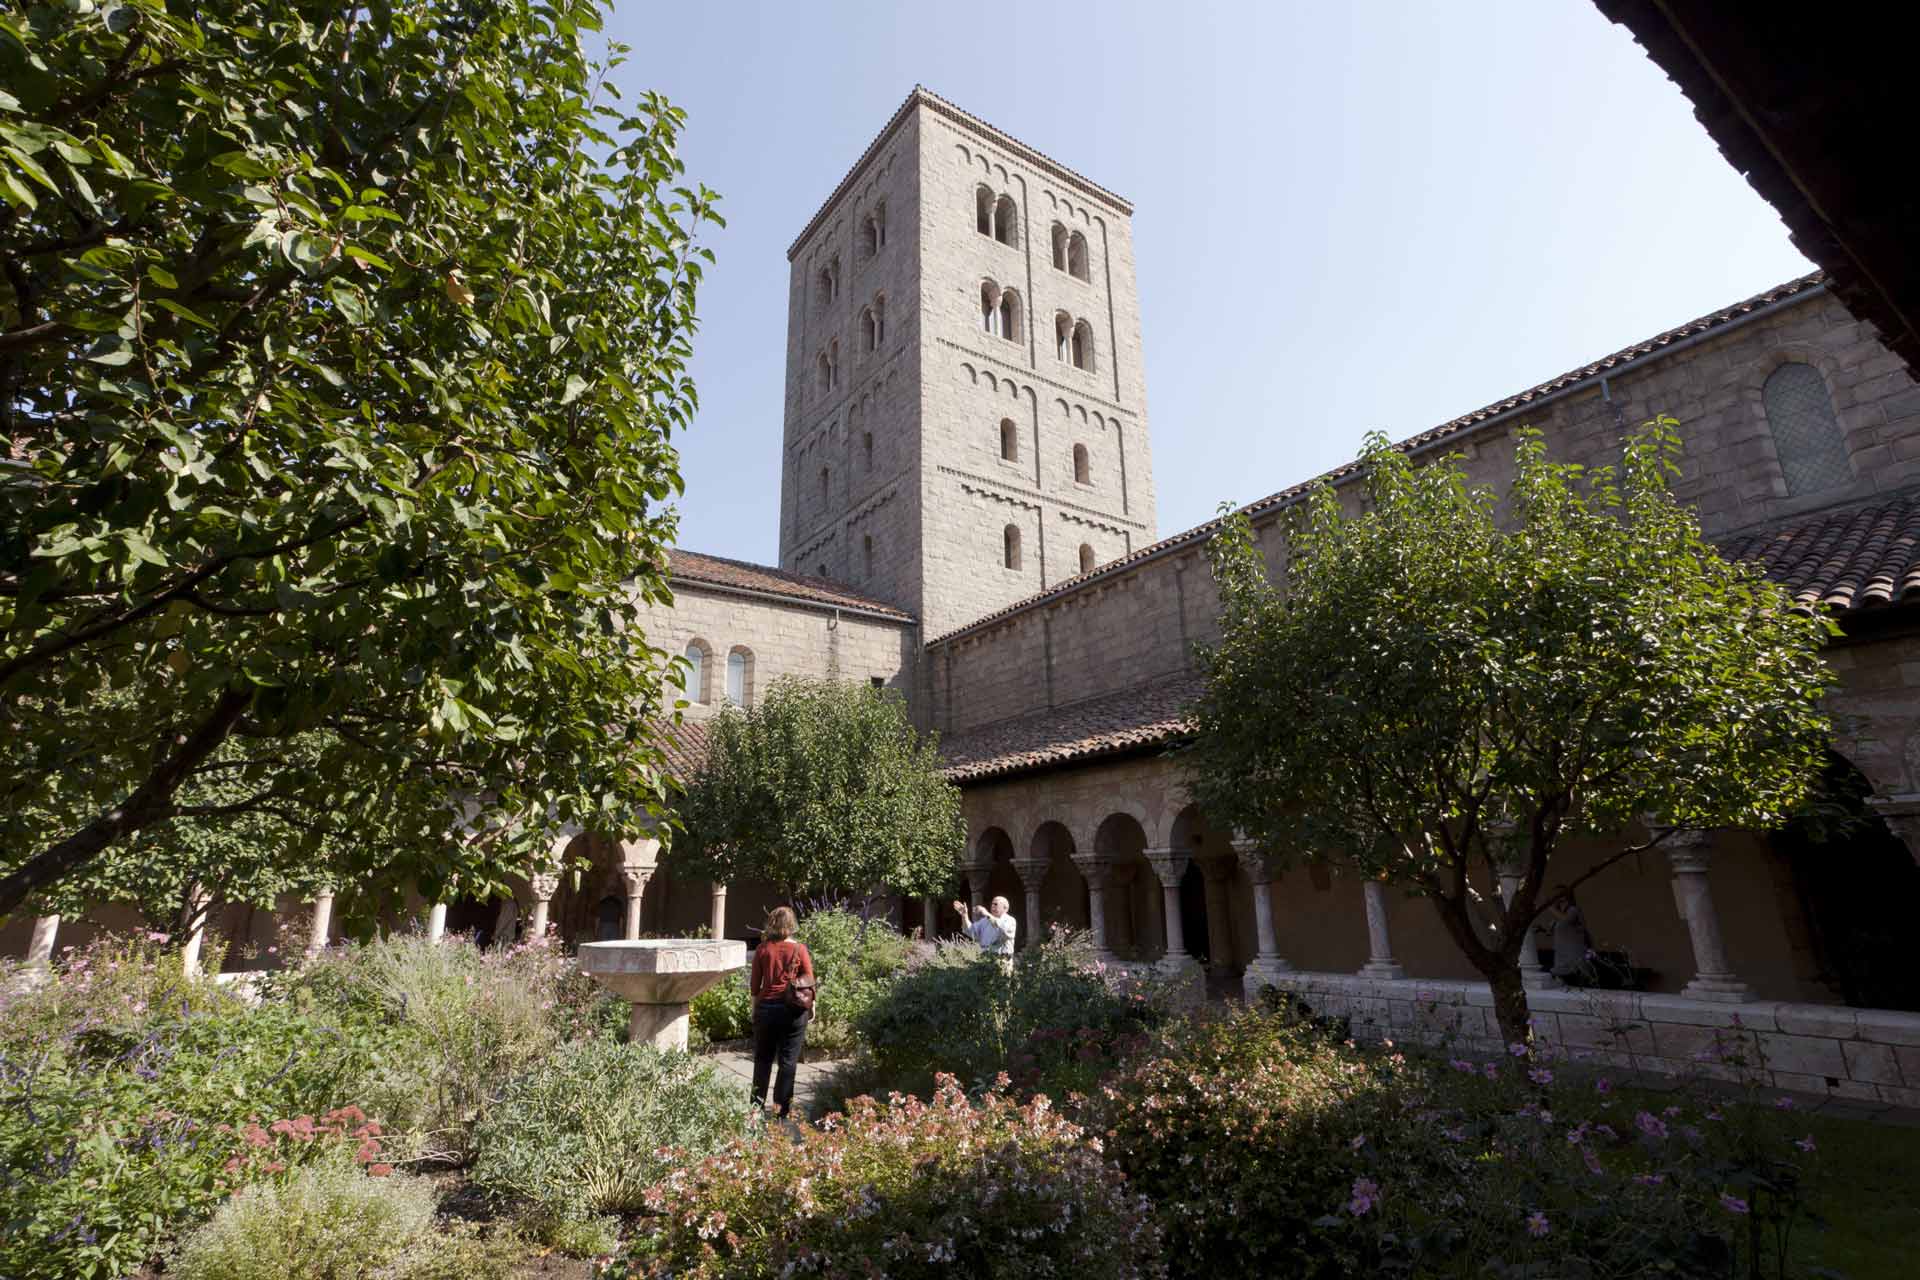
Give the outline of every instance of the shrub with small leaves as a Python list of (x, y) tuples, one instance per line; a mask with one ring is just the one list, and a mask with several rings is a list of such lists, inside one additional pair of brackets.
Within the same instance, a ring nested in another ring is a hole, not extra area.
[(974, 1104), (949, 1075), (928, 1103), (896, 1094), (883, 1104), (868, 1098), (793, 1139), (772, 1132), (670, 1173), (646, 1194), (654, 1216), (607, 1277), (696, 1280), (802, 1274), (891, 1277), (902, 1280), (960, 1275), (1075, 1276), (1138, 1280), (1165, 1275), (1159, 1235), (1148, 1207), (1100, 1153), (1100, 1142), (1039, 1098), (1021, 1107), (995, 1086)]
[(260, 1184), (240, 1192), (221, 1207), (211, 1220), (186, 1239), (171, 1262), (171, 1271), (182, 1280), (357, 1280), (398, 1262), (432, 1234), (436, 1199), (430, 1182), (400, 1173), (374, 1178), (350, 1161), (332, 1160), (310, 1166), (283, 1183)]

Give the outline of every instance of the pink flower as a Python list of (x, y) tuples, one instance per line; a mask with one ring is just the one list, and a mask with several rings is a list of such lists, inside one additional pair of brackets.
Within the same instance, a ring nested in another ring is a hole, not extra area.
[(1814, 1140), (1810, 1135), (1795, 1141), (1794, 1145), (1804, 1152), (1812, 1152), (1816, 1149)]
[(1727, 1211), (1734, 1214), (1747, 1214), (1749, 1210), (1749, 1204), (1745, 1200), (1723, 1192), (1720, 1196), (1720, 1204)]
[(1355, 1137), (1350, 1141), (1350, 1150), (1358, 1151), (1367, 1141), (1366, 1135), (1362, 1134)]
[(1484, 1071), (1485, 1077), (1489, 1080), (1497, 1080), (1499, 1077), (1499, 1064), (1495, 1062), (1490, 1062), (1484, 1065)]
[(1349, 1211), (1356, 1216), (1363, 1216), (1375, 1206), (1379, 1198), (1379, 1189), (1376, 1183), (1370, 1179), (1362, 1177), (1356, 1179), (1352, 1185), (1352, 1197), (1348, 1206)]
[(147, 933), (146, 937), (149, 942), (160, 944), (165, 944), (169, 939), (169, 934), (165, 932), (154, 931)]
[(1595, 1092), (1603, 1095), (1611, 1093), (1614, 1087), (1609, 1078), (1601, 1077), (1595, 1083)]
[(1542, 1238), (1549, 1234), (1551, 1229), (1550, 1222), (1542, 1212), (1535, 1211), (1526, 1218), (1526, 1228), (1529, 1235), (1534, 1238)]

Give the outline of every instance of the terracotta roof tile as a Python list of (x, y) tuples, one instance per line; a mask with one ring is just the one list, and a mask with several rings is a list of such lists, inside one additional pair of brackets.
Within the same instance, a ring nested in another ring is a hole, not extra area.
[(908, 622), (914, 621), (913, 616), (889, 604), (857, 593), (836, 582), (752, 563), (696, 553), (676, 548), (669, 551), (670, 573), (675, 580), (761, 592), (826, 606), (857, 609)]
[[(1399, 442), (1397, 447), (1413, 453), (1465, 435), (1490, 422), (1679, 342), (1731, 324), (1759, 309), (1825, 288), (1825, 275), (1817, 271), (1691, 321)], [(1050, 599), (1067, 595), (1093, 580), (1109, 576), (1181, 545), (1202, 543), (1222, 526), (1218, 518), (1150, 545), (1011, 604), (928, 641), (930, 647)], [(1299, 501), (1318, 483), (1333, 482), (1357, 472), (1358, 462), (1350, 462), (1240, 508), (1255, 519), (1263, 514)]]
[(1192, 731), (1185, 709), (1198, 697), (1202, 686), (1198, 673), (1184, 672), (1070, 705), (1047, 709), (943, 739), (940, 745), (949, 781), (962, 784), (1045, 767), (1118, 754), (1171, 741)]
[(684, 785), (704, 770), (711, 747), (711, 735), (706, 721), (682, 720), (677, 723), (665, 722), (658, 731), (658, 743), (666, 758), (667, 770), (674, 779)]
[(1914, 602), (1920, 594), (1920, 493), (1910, 493), (1846, 509), (1822, 511), (1722, 541), (1721, 550), (1729, 557), (1757, 562), (1768, 576), (1784, 586), (1807, 608), (1823, 605), (1841, 613)]

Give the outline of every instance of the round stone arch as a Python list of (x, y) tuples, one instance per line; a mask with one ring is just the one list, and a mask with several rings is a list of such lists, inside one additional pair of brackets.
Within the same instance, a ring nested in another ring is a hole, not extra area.
[(1157, 903), (1161, 895), (1159, 883), (1146, 859), (1150, 825), (1144, 808), (1130, 801), (1108, 812), (1095, 829), (1093, 851), (1107, 878), (1104, 913), (1107, 929), (1107, 948), (1123, 960), (1151, 960), (1164, 953), (1164, 938)]
[(1037, 823), (1028, 841), (1026, 865), (1030, 874), (1040, 875), (1041, 922), (1043, 926), (1059, 925), (1074, 930), (1091, 928), (1090, 901), (1087, 879), (1074, 859), (1081, 846), (1070, 827), (1062, 821), (1050, 818)]

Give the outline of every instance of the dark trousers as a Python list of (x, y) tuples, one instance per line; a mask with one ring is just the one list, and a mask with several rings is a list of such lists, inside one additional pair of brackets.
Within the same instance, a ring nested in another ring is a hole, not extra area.
[(774, 1078), (773, 1103), (782, 1118), (788, 1115), (794, 1090), (796, 1070), (811, 1013), (792, 1007), (781, 1000), (756, 1002), (754, 1013), (754, 1069), (751, 1100), (758, 1105), (766, 1098), (769, 1080), (777, 1059), (778, 1073)]

